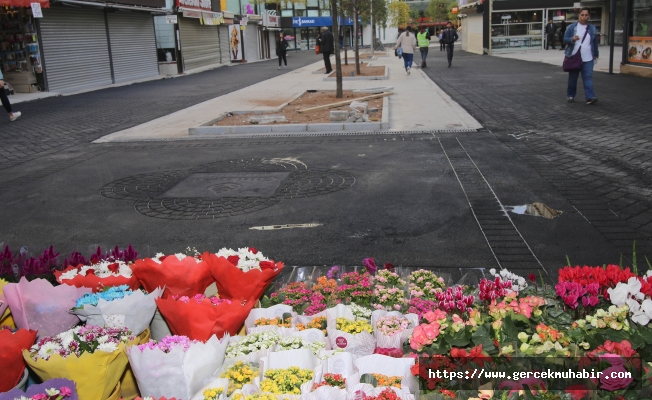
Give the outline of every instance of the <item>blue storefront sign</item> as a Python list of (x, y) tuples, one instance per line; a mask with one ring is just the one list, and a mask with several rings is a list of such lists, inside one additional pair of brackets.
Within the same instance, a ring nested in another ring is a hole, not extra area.
[[(333, 25), (332, 17), (293, 17), (292, 22), (292, 27), (320, 27), (324, 26), (329, 27)], [(348, 17), (344, 19), (344, 25), (353, 26), (353, 19)], [(338, 19), (338, 21), (341, 25), (341, 19)]]

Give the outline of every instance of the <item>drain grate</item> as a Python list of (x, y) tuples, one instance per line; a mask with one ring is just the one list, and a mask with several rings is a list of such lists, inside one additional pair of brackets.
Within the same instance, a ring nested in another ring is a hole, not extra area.
[(506, 210), (515, 214), (524, 215), (528, 215), (538, 217), (542, 217), (548, 219), (553, 219), (563, 214), (563, 211), (555, 210), (551, 208), (545, 204), (540, 202), (535, 202), (535, 203), (519, 206), (505, 206)]

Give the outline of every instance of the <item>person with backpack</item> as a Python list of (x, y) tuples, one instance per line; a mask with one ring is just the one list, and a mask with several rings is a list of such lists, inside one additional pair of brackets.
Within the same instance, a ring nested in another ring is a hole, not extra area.
[(287, 49), (289, 46), (289, 44), (285, 38), (283, 32), (280, 32), (278, 38), (276, 42), (276, 54), (278, 57), (278, 62), (279, 64), (278, 69), (281, 70), (281, 62), (283, 61), (285, 65), (284, 68), (287, 68)]
[(431, 37), (429, 31), (424, 28), (426, 27), (422, 25), (420, 28), (419, 33), (417, 33), (417, 41), (422, 59), (421, 68), (426, 68), (426, 60), (428, 53), (429, 46)]
[(9, 116), (11, 123), (17, 119), (21, 116), (21, 112), (13, 112), (11, 104), (7, 96), (5, 88), (5, 83), (3, 79), (3, 75), (0, 71), (0, 100), (3, 106), (7, 112)]
[(417, 41), (415, 36), (412, 32), (412, 27), (408, 26), (405, 31), (399, 37), (393, 49), (398, 51), (399, 56), (403, 56), (404, 64), (407, 75), (410, 75), (413, 59), (414, 51), (417, 46)]

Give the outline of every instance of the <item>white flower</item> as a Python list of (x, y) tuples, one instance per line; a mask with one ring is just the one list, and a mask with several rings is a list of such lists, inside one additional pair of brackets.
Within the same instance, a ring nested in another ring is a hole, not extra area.
[(50, 397), (58, 395), (60, 393), (58, 389), (52, 388), (50, 389), (46, 389), (45, 391)]
[(107, 352), (107, 353), (111, 353), (119, 349), (117, 344), (112, 342), (107, 342), (109, 343), (101, 343), (97, 348), (98, 351)]
[(176, 256), (179, 261), (180, 261), (186, 258), (187, 256), (185, 254), (181, 253), (175, 253), (174, 255)]
[(109, 336), (108, 335), (104, 335), (100, 337), (99, 337), (96, 339), (99, 344), (103, 344), (107, 342), (109, 338)]
[(72, 279), (79, 274), (77, 269), (72, 269), (69, 271), (65, 272), (60, 275), (60, 279), (63, 280)]
[(57, 335), (57, 337), (61, 342), (62, 346), (67, 349), (74, 340), (73, 330), (68, 330)]
[(631, 277), (626, 284), (621, 282), (617, 284), (615, 288), (609, 288), (608, 291), (612, 304), (619, 306), (625, 305), (631, 294), (638, 297), (642, 285), (641, 284), (637, 277)]
[(490, 275), (495, 276), (496, 274), (496, 270), (495, 268), (491, 268), (489, 271)]
[(631, 319), (638, 324), (644, 326), (648, 324), (652, 318), (652, 300), (647, 299), (644, 300), (642, 305), (640, 305), (634, 301), (638, 307), (634, 310), (630, 305), (630, 311), (633, 312)]
[(59, 354), (60, 350), (62, 350), (62, 348), (60, 344), (59, 343), (50, 341), (51, 342), (47, 342), (42, 345), (38, 352), (38, 357), (42, 359), (47, 360), (49, 359), (51, 355), (55, 354)]

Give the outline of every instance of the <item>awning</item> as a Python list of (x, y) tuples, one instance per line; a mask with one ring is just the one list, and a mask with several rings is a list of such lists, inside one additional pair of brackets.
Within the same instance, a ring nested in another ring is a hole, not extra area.
[(49, 0), (0, 0), (0, 6), (19, 7), (24, 7), (28, 8), (31, 7), (31, 3), (39, 3), (41, 6), (41, 8), (49, 8), (50, 6)]

